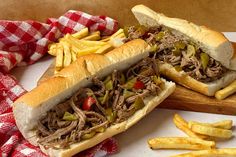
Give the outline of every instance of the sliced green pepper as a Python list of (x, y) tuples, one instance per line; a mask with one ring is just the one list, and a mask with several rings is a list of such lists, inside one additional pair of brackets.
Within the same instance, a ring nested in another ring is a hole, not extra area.
[(125, 76), (122, 72), (121, 74), (121, 84), (124, 84), (126, 80)]
[(142, 34), (140, 35), (144, 35), (146, 33), (147, 29), (148, 28), (143, 25), (139, 25), (138, 27), (137, 25), (137, 31), (138, 31)]
[(94, 137), (96, 133), (97, 132), (93, 131), (92, 132), (85, 134), (81, 137), (83, 141), (84, 140), (89, 139), (93, 137), (93, 135)]
[(135, 100), (134, 104), (135, 108), (136, 111), (143, 108), (145, 105), (142, 98), (141, 97), (137, 97)]
[(129, 34), (128, 33), (129, 26), (125, 26), (123, 29), (125, 36), (126, 37), (128, 37)]
[(182, 42), (178, 41), (180, 42), (176, 42), (174, 45), (174, 49), (172, 49), (173, 54), (176, 56), (180, 56), (182, 54), (181, 51), (182, 50), (186, 47), (186, 44)]
[(68, 112), (65, 112), (63, 116), (63, 120), (69, 121), (73, 121), (77, 120), (77, 117), (75, 115)]
[(202, 65), (204, 70), (205, 70), (207, 66), (209, 61), (209, 57), (208, 54), (204, 53), (201, 53), (200, 56)]
[(123, 92), (123, 95), (125, 99), (134, 95), (135, 95), (135, 93), (127, 90), (126, 88)]
[(126, 85), (125, 83), (123, 87), (126, 89), (133, 89), (135, 82), (136, 84), (137, 78), (136, 77), (130, 80), (127, 81), (129, 82), (126, 82)]
[(194, 46), (192, 45), (188, 45), (187, 48), (187, 55), (188, 57), (195, 56), (196, 51)]
[(179, 72), (182, 71), (182, 70), (181, 66), (177, 65), (173, 67), (176, 69), (175, 70)]
[(152, 53), (157, 51), (159, 48), (160, 47), (156, 44), (152, 46), (151, 47), (150, 52)]
[(116, 113), (112, 111), (112, 108), (107, 108), (106, 111), (106, 115), (107, 119), (110, 123), (114, 122), (116, 117)]
[(111, 76), (109, 76), (111, 75), (107, 76), (103, 82), (105, 84), (111, 80)]
[(175, 41), (174, 48), (176, 48), (178, 50), (184, 49), (186, 46), (186, 44), (180, 41), (176, 42)]
[(159, 33), (155, 35), (156, 42), (157, 41), (159, 41), (165, 36), (165, 32), (161, 31)]
[(95, 130), (95, 131), (101, 133), (105, 131), (105, 128), (104, 127), (100, 127)]
[(157, 77), (156, 75), (152, 77), (153, 80), (156, 85), (159, 85), (163, 83), (163, 82), (159, 76)]
[(105, 82), (105, 86), (106, 90), (112, 90), (113, 88), (113, 84), (112, 80), (109, 80), (106, 84)]
[(106, 90), (105, 95), (100, 97), (98, 97), (98, 99), (101, 104), (105, 104), (106, 100), (107, 101), (109, 97), (108, 98), (109, 94), (109, 92), (110, 91)]

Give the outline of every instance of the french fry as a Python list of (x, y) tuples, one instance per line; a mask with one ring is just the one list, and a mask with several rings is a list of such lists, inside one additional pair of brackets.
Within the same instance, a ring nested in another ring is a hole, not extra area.
[(56, 46), (57, 48), (56, 43), (51, 43), (53, 44), (49, 44), (48, 47), (48, 53), (53, 56), (56, 56), (57, 54), (57, 50)]
[(84, 43), (80, 43), (82, 42), (71, 35), (67, 34), (66, 35), (64, 39), (65, 41), (69, 43), (73, 46), (78, 48), (79, 49), (83, 49), (88, 47), (89, 46), (82, 44)]
[(233, 124), (233, 121), (231, 120), (221, 120), (223, 121), (216, 122), (212, 124), (214, 128), (215, 127), (225, 129), (231, 129)]
[(95, 41), (100, 40), (101, 36), (100, 38), (100, 34), (95, 33), (93, 34), (92, 34), (84, 38), (81, 39), (86, 40)]
[(234, 81), (229, 85), (224, 88), (225, 89), (220, 90), (215, 93), (215, 97), (220, 100), (224, 99), (229, 96), (236, 92), (236, 80)]
[(110, 36), (108, 36), (104, 38), (99, 41), (105, 42), (108, 42), (110, 40)]
[(188, 153), (178, 155), (170, 156), (173, 157), (236, 157), (236, 148), (225, 148), (221, 149), (215, 149), (207, 150), (195, 151)]
[(80, 40), (80, 42), (84, 45), (89, 46), (87, 47), (99, 46), (103, 46), (107, 44), (107, 42), (97, 41), (90, 41), (84, 40)]
[(123, 33), (120, 34), (114, 37), (115, 38), (125, 38), (125, 34)]
[(72, 59), (71, 58), (70, 45), (66, 42), (61, 42), (62, 45), (64, 50), (64, 67), (66, 67), (70, 65)]
[(191, 130), (188, 126), (188, 124), (180, 115), (176, 114), (175, 113), (173, 120), (173, 121), (177, 128), (178, 128), (188, 135), (190, 137), (201, 139), (205, 139), (208, 137), (206, 136), (205, 136), (197, 134)]
[(190, 129), (192, 125), (195, 124), (201, 125), (214, 127), (217, 128), (227, 129), (231, 129), (232, 127), (232, 125), (233, 121), (231, 120), (225, 120), (221, 121), (213, 123), (202, 123), (194, 121), (190, 121), (188, 122), (188, 126)]
[(76, 52), (71, 49), (72, 62), (76, 61), (77, 57), (77, 56)]
[(89, 54), (94, 53), (100, 48), (102, 47), (100, 46), (96, 46), (92, 47), (80, 50), (76, 52), (77, 54), (77, 58), (81, 56)]
[(200, 139), (188, 137), (162, 137), (160, 138), (156, 138), (148, 140), (148, 144), (151, 149), (186, 149), (195, 150), (210, 149), (215, 148), (215, 142), (213, 141), (207, 141)]
[(223, 129), (219, 128), (215, 128), (210, 126), (206, 126), (197, 124), (193, 124), (192, 126), (191, 124), (191, 130), (195, 132), (196, 133), (202, 134), (203, 135), (207, 135), (212, 137), (223, 138), (231, 138), (232, 136), (232, 131), (230, 130)]
[(110, 37), (111, 39), (116, 37), (117, 36), (122, 33), (124, 33), (124, 30), (122, 29), (120, 29), (116, 32)]
[(80, 39), (84, 37), (88, 36), (89, 32), (88, 28), (86, 28), (88, 27), (84, 28), (78, 32), (77, 32), (71, 35), (74, 37), (78, 39)]
[(95, 53), (99, 54), (103, 54), (108, 52), (112, 50), (113, 49), (115, 48), (111, 45), (109, 44), (108, 44), (106, 45), (105, 45), (98, 49)]
[(57, 71), (61, 70), (62, 67), (63, 69), (63, 49), (62, 45), (58, 44), (56, 45), (57, 49), (56, 48), (57, 52), (56, 59), (55, 68)]

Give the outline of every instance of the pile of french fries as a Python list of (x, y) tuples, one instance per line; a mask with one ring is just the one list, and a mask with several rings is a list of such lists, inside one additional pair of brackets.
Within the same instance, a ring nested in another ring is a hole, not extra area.
[(125, 38), (125, 35), (123, 29), (119, 29), (117, 32), (110, 36), (102, 37), (101, 36), (99, 31), (94, 32), (90, 33), (88, 29), (89, 28), (85, 28), (80, 31), (74, 34), (67, 34), (62, 38), (60, 38), (58, 43), (53, 43), (49, 45), (48, 49), (48, 53), (54, 56), (56, 56), (55, 67), (55, 73), (56, 73), (65, 67), (69, 66), (72, 63), (77, 60), (78, 57), (89, 54), (95, 53), (99, 54), (103, 54), (108, 52), (124, 43), (120, 42), (114, 42), (115, 39), (121, 39)]
[(148, 144), (151, 149), (178, 149), (199, 150), (188, 153), (172, 156), (173, 157), (214, 157), (218, 156), (227, 157), (236, 157), (236, 148), (231, 148), (217, 149), (216, 146), (216, 140), (219, 139), (228, 139), (232, 137), (232, 130), (233, 121), (231, 120), (223, 120), (218, 122), (212, 123), (203, 123), (195, 121), (190, 121), (188, 122), (179, 115), (175, 113), (173, 120), (175, 126), (189, 136), (190, 137), (163, 137), (150, 139), (148, 140)]

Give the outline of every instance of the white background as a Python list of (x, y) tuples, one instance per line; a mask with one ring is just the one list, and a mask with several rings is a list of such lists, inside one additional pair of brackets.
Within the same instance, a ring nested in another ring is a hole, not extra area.
[[(174, 125), (172, 121), (174, 113), (178, 113), (183, 116), (187, 120), (193, 120), (205, 122), (213, 122), (225, 119), (232, 119), (236, 126), (236, 116), (231, 116), (212, 114), (202, 113), (183, 111), (172, 110), (160, 109), (156, 109), (134, 126), (125, 132), (119, 135), (115, 136), (119, 144), (120, 152), (112, 156), (117, 157), (142, 157), (146, 156), (151, 157), (166, 157), (180, 153), (187, 152), (189, 151), (173, 150), (153, 150), (149, 149), (147, 143), (147, 139), (155, 137), (160, 137), (167, 136), (165, 137), (178, 136), (187, 136), (177, 129)], [(36, 86), (37, 81), (51, 63), (52, 58), (48, 56), (42, 59), (36, 63), (32, 65), (25, 67), (18, 67), (13, 70), (12, 73), (20, 82), (26, 90), (30, 90)], [(236, 147), (236, 137), (226, 141), (221, 141), (217, 142), (217, 147), (221, 148), (232, 147)], [(224, 33), (231, 41), (236, 41), (236, 32), (231, 33)], [(234, 136), (236, 136), (235, 130), (234, 128)]]

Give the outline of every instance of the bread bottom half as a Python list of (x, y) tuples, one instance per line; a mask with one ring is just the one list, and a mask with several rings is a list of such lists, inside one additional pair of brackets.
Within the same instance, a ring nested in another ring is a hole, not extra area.
[(226, 73), (219, 79), (218, 80), (207, 83), (203, 83), (199, 81), (196, 80), (183, 71), (179, 72), (175, 70), (175, 68), (171, 65), (167, 63), (163, 63), (165, 64), (160, 64), (160, 73), (164, 76), (181, 85), (185, 87), (203, 94), (209, 96), (214, 96), (216, 92), (217, 91), (222, 88), (226, 86), (236, 79), (236, 72), (234, 71), (229, 71)]

